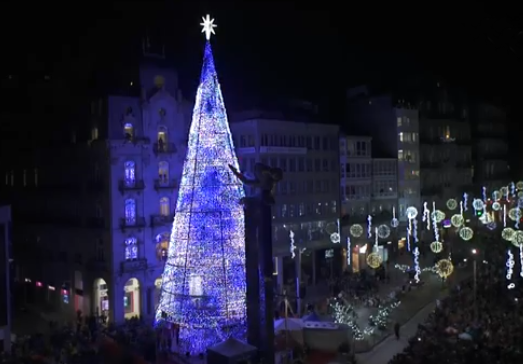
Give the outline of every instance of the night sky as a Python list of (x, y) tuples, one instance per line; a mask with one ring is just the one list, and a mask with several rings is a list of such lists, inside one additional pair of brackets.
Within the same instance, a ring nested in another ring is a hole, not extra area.
[[(111, 1), (96, 3), (41, 3), (4, 6), (12, 8), (7, 20), (2, 25), (5, 40), (3, 56), (10, 64), (2, 71), (28, 79), (52, 76), (56, 97), (68, 97), (67, 106), (72, 109), (77, 102), (84, 102), (84, 96), (104, 87), (103, 82), (128, 84), (139, 56), (141, 38), (147, 31), (152, 42), (165, 44), (173, 66), (179, 69), (182, 87), (186, 96), (192, 99), (198, 82), (204, 41), (199, 24), (203, 15), (210, 13), (218, 25), (213, 47), (227, 107), (233, 110), (249, 107), (267, 99), (301, 98), (319, 103), (332, 123), (342, 117), (341, 104), (346, 86), (369, 83), (380, 90), (408, 89), (440, 77), (460, 86), (481, 97), (493, 98), (511, 107), (521, 95), (523, 40), (523, 20), (512, 16), (518, 13), (516, 9), (446, 8), (439, 2), (426, 3), (421, 9), (372, 3), (364, 7), (361, 2), (247, 1), (210, 1), (206, 4), (196, 1), (150, 1), (144, 2)], [(94, 77), (101, 70), (112, 73), (114, 77)]]

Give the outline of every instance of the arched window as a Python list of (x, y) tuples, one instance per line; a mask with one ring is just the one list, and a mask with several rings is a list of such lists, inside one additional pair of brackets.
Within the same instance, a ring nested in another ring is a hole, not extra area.
[(124, 128), (124, 136), (126, 140), (132, 140), (134, 136), (134, 129), (132, 124), (130, 123), (125, 123)]
[(126, 161), (124, 165), (124, 172), (125, 176), (124, 177), (125, 185), (128, 187), (132, 187), (135, 185), (136, 181), (135, 166), (135, 162), (133, 161)]
[(159, 262), (163, 262), (167, 260), (170, 237), (170, 233), (168, 232), (164, 232), (159, 234), (158, 234), (156, 238), (156, 252), (157, 258)]
[(128, 260), (134, 260), (138, 258), (138, 252), (137, 239), (134, 237), (130, 237), (125, 240), (125, 259)]
[(159, 179), (161, 183), (165, 183), (168, 181), (169, 177), (169, 166), (168, 162), (164, 161), (160, 161), (162, 162), (159, 162), (159, 169), (158, 171), (159, 175)]
[(128, 225), (132, 225), (136, 223), (136, 201), (133, 199), (127, 199), (125, 202), (125, 216), (126, 222)]
[(167, 131), (166, 127), (162, 126), (161, 126), (158, 131), (157, 140), (158, 138), (158, 147), (159, 151), (164, 152), (166, 151), (167, 145), (167, 139), (168, 141), (167, 135)]
[(160, 200), (160, 215), (165, 216), (169, 216), (170, 214), (170, 199), (167, 197), (162, 197)]

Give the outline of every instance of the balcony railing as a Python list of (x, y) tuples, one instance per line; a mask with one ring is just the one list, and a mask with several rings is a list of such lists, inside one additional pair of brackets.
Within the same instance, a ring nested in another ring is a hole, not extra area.
[(120, 267), (121, 272), (124, 273), (132, 273), (134, 272), (146, 270), (148, 266), (148, 261), (144, 258), (140, 258), (142, 259), (129, 260), (121, 262)]
[(119, 183), (119, 189), (121, 193), (132, 190), (136, 191), (138, 190), (142, 190), (145, 188), (145, 184), (143, 180), (120, 180)]
[(173, 224), (174, 216), (175, 215), (152, 215), (151, 218), (151, 226), (153, 227), (166, 226), (170, 226)]
[(177, 187), (177, 184), (175, 179), (156, 179), (154, 182), (154, 187), (156, 190), (163, 189), (173, 189)]
[(142, 228), (146, 226), (146, 222), (144, 217), (137, 217), (133, 219), (122, 218), (121, 217), (119, 222), (121, 230), (127, 229), (138, 228)]
[(157, 143), (159, 142), (155, 143), (153, 147), (153, 151), (155, 155), (162, 154), (172, 154), (177, 152), (176, 148), (174, 144), (175, 143)]

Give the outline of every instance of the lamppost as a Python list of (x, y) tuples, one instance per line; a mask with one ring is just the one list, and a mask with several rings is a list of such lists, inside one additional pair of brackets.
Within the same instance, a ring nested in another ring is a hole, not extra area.
[(474, 248), (474, 249), (471, 250), (473, 257), (473, 286), (474, 312), (474, 318), (476, 321), (477, 317), (477, 258), (478, 250)]

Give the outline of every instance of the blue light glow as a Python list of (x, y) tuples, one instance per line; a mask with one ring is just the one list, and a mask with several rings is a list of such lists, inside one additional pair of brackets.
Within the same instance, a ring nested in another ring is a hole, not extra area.
[(163, 274), (160, 301), (156, 316), (157, 324), (165, 319), (180, 325), (180, 349), (191, 354), (204, 353), (207, 348), (230, 337), (243, 339), (245, 332), (246, 308), (245, 235), (244, 211), (240, 201), (245, 195), (242, 184), (233, 174), (228, 165), (239, 169), (215, 67), (210, 42), (206, 44), (200, 84), (198, 88), (189, 135), (187, 155), (184, 163), (167, 259)]

